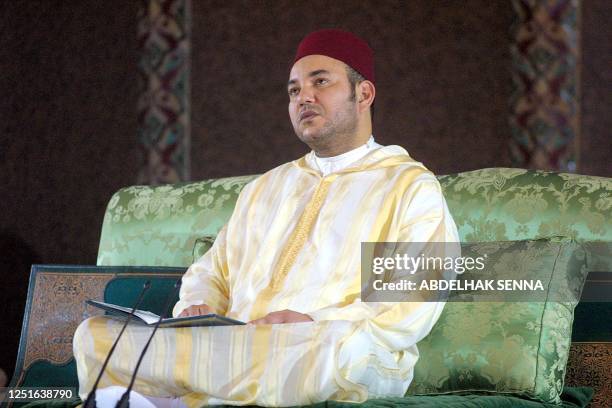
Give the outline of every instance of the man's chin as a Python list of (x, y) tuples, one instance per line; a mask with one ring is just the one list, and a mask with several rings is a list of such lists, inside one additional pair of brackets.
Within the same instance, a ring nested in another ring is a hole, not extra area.
[(316, 143), (323, 138), (322, 132), (320, 132), (320, 129), (316, 129), (311, 127), (301, 131), (298, 135), (298, 138), (303, 142), (310, 145), (310, 143)]

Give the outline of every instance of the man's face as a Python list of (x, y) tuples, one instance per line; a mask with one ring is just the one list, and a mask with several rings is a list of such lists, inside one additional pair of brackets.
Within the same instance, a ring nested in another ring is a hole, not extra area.
[(348, 78), (345, 64), (335, 59), (320, 55), (311, 55), (302, 58), (294, 64), (291, 70), (288, 84), (289, 104), (289, 113), (292, 124), (297, 135), (300, 139), (318, 153), (325, 155), (329, 152), (343, 152), (343, 146), (351, 146), (353, 139), (357, 137), (358, 115), (357, 103), (352, 94), (351, 88)]

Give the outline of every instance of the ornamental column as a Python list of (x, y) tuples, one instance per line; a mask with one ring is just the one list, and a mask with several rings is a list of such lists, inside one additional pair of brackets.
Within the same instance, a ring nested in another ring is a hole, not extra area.
[(579, 162), (579, 134), (580, 104), (579, 100), (580, 14), (580, 0), (513, 0), (515, 19), (512, 29), (512, 60), (513, 92), (511, 103), (510, 123), (512, 131), (510, 146), (513, 165), (519, 167), (575, 172)]
[(138, 46), (140, 55), (138, 64), (139, 78), (138, 121), (138, 138), (142, 161), (138, 176), (138, 183), (155, 185), (189, 180), (190, 176), (190, 41), (191, 26), (190, 17), (191, 5), (190, 0), (141, 0), (138, 13)]

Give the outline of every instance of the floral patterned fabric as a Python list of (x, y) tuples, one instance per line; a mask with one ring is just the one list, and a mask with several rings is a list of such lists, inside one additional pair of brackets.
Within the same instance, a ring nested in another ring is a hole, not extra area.
[(438, 177), (450, 210), (457, 225), (461, 242), (472, 242), (502, 241), (564, 237), (584, 244), (588, 247), (589, 265), (596, 270), (612, 270), (610, 251), (612, 240), (612, 178), (510, 168), (490, 168)]
[(208, 250), (218, 231), (230, 217), (240, 190), (257, 176), (236, 177), (153, 187), (149, 186), (133, 186), (121, 189), (113, 195), (108, 204), (104, 218), (97, 261), (98, 265), (167, 266), (185, 267), (190, 265), (196, 257)]
[[(527, 303), (497, 304), (450, 302), (430, 335), (419, 344), (421, 359), (415, 371), (415, 377), (409, 393), (432, 393), (481, 390), (517, 393), (548, 401), (558, 401), (558, 394), (562, 388), (573, 316), (573, 305), (551, 302), (544, 304)], [(485, 242), (531, 240), (557, 237), (587, 245), (589, 241), (612, 242), (612, 179), (600, 177), (506, 168), (491, 168), (438, 177), (463, 242)], [(208, 249), (218, 231), (230, 216), (240, 190), (257, 176), (244, 176), (156, 187), (134, 186), (120, 190), (110, 199), (104, 220), (97, 265), (187, 266)], [(562, 262), (558, 274), (579, 278), (581, 269)], [(600, 261), (609, 262), (609, 251), (599, 254), (590, 251), (587, 263)], [(549, 263), (542, 271), (552, 270)]]
[[(545, 289), (541, 292), (522, 292), (535, 295), (531, 298), (523, 297), (523, 301), (503, 302), (503, 293), (493, 292), (494, 298), (484, 296), (482, 292), (453, 292), (439, 320), (429, 335), (418, 344), (420, 356), (408, 394), (425, 395), (430, 394), (484, 391), (520, 395), (546, 402), (559, 403), (570, 345), (574, 310), (587, 274), (585, 253), (581, 245), (570, 242), (561, 243), (546, 239), (535, 241), (510, 241), (463, 246), (462, 256), (475, 258), (487, 254), (486, 269), (466, 271), (459, 277), (460, 281), (495, 279), (524, 279), (541, 280)], [(515, 296), (515, 292), (507, 292), (506, 297)]]
[(588, 241), (612, 241), (612, 179), (608, 178), (561, 173), (508, 168), (490, 168), (439, 177), (450, 210), (458, 227), (462, 242), (477, 242), (534, 239), (558, 236), (564, 236), (581, 242)]
[[(438, 177), (463, 242), (503, 241), (565, 236), (580, 241), (601, 241), (612, 242), (612, 179), (600, 177), (506, 168), (492, 168)], [(194, 258), (207, 250), (219, 229), (229, 218), (240, 190), (257, 176), (237, 177), (155, 187), (145, 186), (132, 186), (120, 190), (110, 199), (104, 219), (97, 264), (106, 265), (189, 266)]]

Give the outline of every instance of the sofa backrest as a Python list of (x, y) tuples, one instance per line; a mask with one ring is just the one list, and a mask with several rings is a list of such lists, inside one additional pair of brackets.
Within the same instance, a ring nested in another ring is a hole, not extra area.
[[(450, 209), (457, 224), (461, 240), (467, 242), (532, 239), (561, 236), (580, 241), (612, 241), (612, 179), (600, 177), (510, 168), (489, 168), (438, 177)], [(241, 176), (228, 178), (154, 187), (146, 186), (133, 186), (121, 189), (109, 201), (104, 218), (97, 262), (100, 265), (187, 266), (208, 249), (218, 231), (230, 217), (240, 190), (258, 176)]]
[(148, 186), (133, 186), (120, 189), (110, 199), (104, 217), (97, 261), (97, 265), (118, 265), (167, 266), (181, 267), (190, 265), (194, 259), (194, 246), (197, 240), (204, 245), (196, 247), (201, 253), (209, 247), (220, 229), (230, 217), (240, 190), (258, 176), (242, 176), (152, 187)]
[(596, 241), (612, 242), (612, 179), (602, 177), (510, 168), (490, 168), (439, 177), (448, 205), (458, 227), (461, 240), (467, 242), (509, 241), (558, 237), (566, 237), (579, 242)]

